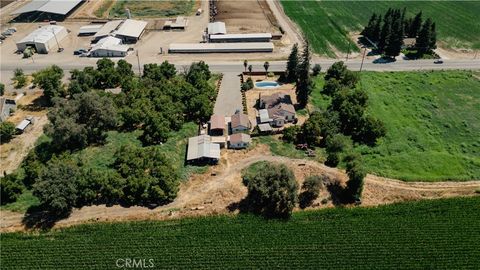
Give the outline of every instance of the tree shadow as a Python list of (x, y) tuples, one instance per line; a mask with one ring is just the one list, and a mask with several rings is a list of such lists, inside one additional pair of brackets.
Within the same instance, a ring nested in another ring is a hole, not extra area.
[(45, 110), (48, 106), (49, 105), (48, 101), (45, 96), (41, 96), (33, 100), (31, 104), (23, 105), (22, 106), (25, 110), (38, 112), (39, 111)]
[(339, 182), (333, 182), (327, 185), (327, 189), (329, 192), (332, 199), (333, 204), (336, 206), (342, 206), (347, 204), (351, 204), (355, 203), (356, 205), (360, 204), (360, 201), (356, 201), (352, 197), (347, 188), (342, 186)]
[(36, 229), (47, 230), (51, 228), (55, 225), (58, 220), (64, 219), (70, 216), (71, 211), (60, 213), (62, 212), (56, 212), (48, 209), (41, 205), (37, 205), (29, 207), (22, 220), (22, 224), (29, 229)]
[(240, 214), (246, 214), (250, 213), (255, 215), (260, 216), (266, 219), (287, 220), (290, 218), (290, 214), (286, 214), (282, 215), (282, 214), (275, 213), (271, 207), (260, 207), (255, 204), (257, 203), (252, 202), (248, 195), (246, 197), (237, 202), (230, 203), (226, 208), (228, 211), (232, 212), (239, 211)]
[(312, 206), (313, 202), (317, 199), (318, 196), (316, 196), (312, 193), (307, 191), (304, 191), (299, 194), (299, 207), (302, 209), (304, 209), (310, 206)]

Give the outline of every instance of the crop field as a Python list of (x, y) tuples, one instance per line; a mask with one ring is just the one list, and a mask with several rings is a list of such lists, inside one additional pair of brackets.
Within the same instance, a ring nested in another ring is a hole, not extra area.
[(180, 15), (188, 15), (193, 12), (193, 9), (195, 5), (195, 0), (151, 0), (147, 1), (141, 0), (117, 0), (117, 1), (110, 11), (110, 17), (126, 17), (125, 9), (129, 8), (133, 17), (141, 17), (145, 18), (152, 17), (168, 17)]
[(9, 233), (1, 235), (2, 255), (1, 259), (2, 269), (38, 268), (45, 269), (116, 269), (116, 260), (120, 258), (132, 258), (148, 260), (153, 258), (155, 268), (182, 269), (235, 269), (242, 268), (255, 269), (290, 268), (301, 269), (420, 269), (472, 269), (480, 265), (480, 196), (470, 198), (463, 198), (414, 202), (371, 208), (340, 208), (295, 213), (289, 221), (266, 220), (262, 218), (248, 215), (195, 218), (170, 221), (92, 224), (40, 233)]
[[(378, 142), (377, 146), (372, 148), (364, 146), (357, 147), (364, 157), (365, 164), (369, 172), (382, 176), (414, 181), (461, 180), (480, 180), (480, 136), (480, 82), (477, 74), (469, 71), (439, 71), (435, 72), (363, 72), (361, 76), (361, 85), (367, 92), (369, 96), (369, 108), (368, 113), (382, 120), (387, 128), (387, 135)], [(319, 94), (320, 90), (316, 90), (312, 97), (312, 104), (317, 107), (324, 108), (328, 102)], [(318, 78), (320, 86), (323, 78)]]
[(280, 0), (286, 13), (293, 21), (297, 23), (311, 43), (315, 52), (326, 56), (335, 57), (335, 51), (348, 52), (349, 48), (353, 51), (359, 51), (347, 34), (352, 31), (360, 31), (374, 12), (383, 14), (388, 8), (402, 8), (407, 7), (407, 16), (412, 17), (422, 9), (424, 18), (430, 17), (437, 23), (437, 37), (444, 47), (451, 48), (465, 48), (480, 47), (480, 24), (478, 24), (478, 15), (480, 11), (480, 1), (474, 1), (302, 1)]

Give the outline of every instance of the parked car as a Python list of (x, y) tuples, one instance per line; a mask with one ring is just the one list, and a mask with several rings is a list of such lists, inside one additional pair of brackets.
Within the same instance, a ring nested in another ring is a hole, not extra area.
[(74, 51), (74, 55), (79, 55), (83, 54), (87, 52), (87, 50), (83, 49), (78, 49)]
[(15, 32), (17, 32), (17, 29), (14, 27), (10, 27), (12, 28), (8, 28), (8, 31)]
[(434, 64), (442, 64), (445, 62), (441, 59), (436, 59), (434, 62)]
[(8, 36), (12, 35), (13, 32), (12, 32), (8, 30), (5, 31), (1, 33), (3, 34), (1, 35)]
[(6, 38), (6, 36), (2, 34), (0, 36), (0, 40), (5, 40)]

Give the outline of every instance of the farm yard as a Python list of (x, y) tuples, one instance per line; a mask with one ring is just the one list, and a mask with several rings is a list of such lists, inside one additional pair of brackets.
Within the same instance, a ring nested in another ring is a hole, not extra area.
[(117, 258), (134, 258), (147, 260), (152, 258), (156, 268), (295, 268), (299, 269), (316, 268), (369, 269), (378, 268), (382, 269), (402, 267), (409, 269), (441, 268), (450, 269), (470, 269), (480, 265), (478, 243), (480, 239), (480, 224), (479, 197), (403, 203), (375, 208), (343, 208), (295, 213), (289, 222), (270, 220), (248, 215), (195, 218), (158, 222), (103, 223), (37, 233), (9, 233), (1, 235), (2, 253), (2, 269), (29, 268), (33, 266), (43, 268), (90, 268), (115, 269)]
[[(373, 148), (362, 146), (356, 148), (364, 157), (365, 164), (369, 172), (377, 175), (410, 181), (465, 180), (480, 180), (480, 160), (478, 154), (480, 150), (480, 141), (478, 137), (480, 133), (480, 83), (477, 72), (463, 71), (443, 71), (440, 72), (361, 72), (361, 85), (369, 95), (369, 114), (382, 120), (387, 128), (387, 135)], [(312, 106), (316, 108), (325, 109), (330, 101), (319, 93), (324, 80), (320, 77), (317, 82), (317, 87), (312, 96)]]
[[(218, 0), (217, 4), (218, 14), (214, 18), (218, 21), (223, 21), (227, 26), (227, 31), (230, 33), (244, 33), (267, 32), (271, 32), (273, 33), (278, 31), (278, 24), (274, 16), (265, 0), (253, 1), (243, 2), (245, 1)], [(247, 4), (249, 8), (245, 8)]]
[(371, 1), (297, 1), (281, 0), (285, 12), (293, 21), (297, 23), (311, 43), (313, 48), (316, 53), (330, 57), (335, 57), (336, 52), (348, 52), (349, 48), (353, 51), (360, 51), (354, 41), (349, 38), (349, 32), (360, 32), (369, 19), (373, 12), (383, 13), (389, 8), (400, 8), (407, 7), (407, 16), (413, 16), (422, 9), (424, 17), (431, 17), (437, 24), (438, 39), (440, 47), (456, 49), (467, 49), (480, 46), (480, 26), (477, 22), (480, 11), (480, 1), (407, 1)]
[(121, 18), (125, 17), (125, 9), (129, 9), (133, 17), (147, 18), (150, 17), (169, 17), (181, 15), (189, 15), (193, 12), (195, 5), (195, 0), (153, 0), (148, 1), (132, 0), (117, 0), (115, 4), (110, 11), (109, 14), (111, 18)]

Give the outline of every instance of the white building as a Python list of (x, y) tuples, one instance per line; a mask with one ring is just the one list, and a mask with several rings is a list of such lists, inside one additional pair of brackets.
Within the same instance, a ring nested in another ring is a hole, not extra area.
[(121, 20), (111, 20), (113, 21), (109, 21), (102, 26), (95, 34), (93, 39), (92, 42), (96, 42), (108, 36), (113, 35), (114, 31), (119, 28), (123, 21)]
[(212, 35), (227, 34), (226, 27), (224, 22), (213, 22), (208, 24), (208, 30), (207, 28), (208, 35)]
[(144, 32), (147, 25), (147, 21), (142, 21), (130, 19), (126, 19), (115, 32), (115, 37), (120, 38), (125, 43), (134, 43), (138, 41)]
[(130, 47), (127, 45), (122, 44), (122, 40), (115, 37), (109, 36), (100, 40), (91, 48), (90, 52), (90, 56), (97, 57), (122, 57), (126, 56)]
[(18, 51), (23, 51), (29, 46), (34, 48), (39, 53), (48, 53), (52, 49), (57, 47), (60, 43), (68, 34), (67, 30), (65, 27), (57, 25), (45, 25), (35, 30), (18, 42), (16, 43)]

